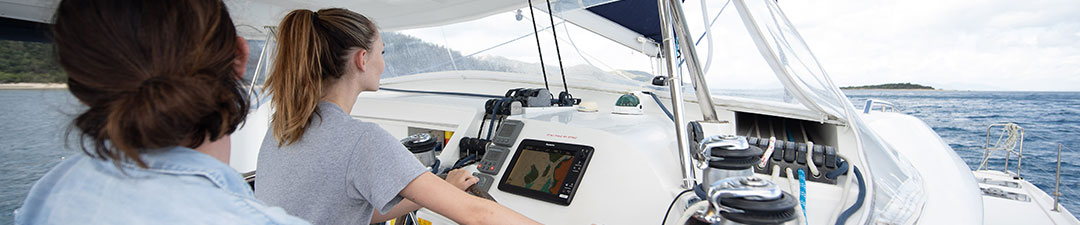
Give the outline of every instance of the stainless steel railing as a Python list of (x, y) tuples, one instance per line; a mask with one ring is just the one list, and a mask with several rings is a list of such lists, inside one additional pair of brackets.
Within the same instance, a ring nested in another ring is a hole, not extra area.
[[(1060, 197), (1064, 196), (1060, 189), (1061, 177), (1061, 154), (1063, 150), (1073, 150), (1059, 143), (1058, 146), (1057, 164), (1055, 178), (1055, 187), (1053, 195), (1054, 199), (1054, 206), (1052, 211), (1056, 211), (1060, 212)], [(1071, 191), (1072, 195), (1077, 195), (1076, 191), (1066, 186), (1066, 191)]]
[[(1024, 136), (1024, 128), (1014, 123), (999, 123), (997, 124), (992, 124), (987, 128), (986, 143), (984, 146), (984, 157), (977, 170), (984, 170), (988, 169), (988, 161), (995, 151), (1005, 151), (1004, 166), (1001, 172), (1009, 173), (1008, 168), (1012, 155), (1016, 155), (1016, 166), (1015, 178), (1021, 178), (1023, 144)], [(1000, 127), (1001, 131), (997, 140), (993, 145), (990, 144), (991, 140), (991, 135), (995, 127)]]
[(868, 114), (872, 110), (874, 106), (880, 106), (881, 110), (881, 112), (894, 112), (899, 111), (898, 107), (894, 104), (890, 102), (880, 100), (872, 99), (867, 99), (863, 110), (864, 114)]

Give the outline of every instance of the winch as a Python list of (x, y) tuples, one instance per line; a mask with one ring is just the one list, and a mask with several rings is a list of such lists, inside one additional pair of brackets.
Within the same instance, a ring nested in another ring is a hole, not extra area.
[(440, 146), (438, 142), (428, 133), (419, 133), (408, 136), (400, 141), (425, 167), (431, 167), (435, 165), (437, 160), (435, 152)]
[(798, 202), (794, 196), (781, 190), (778, 186), (770, 181), (754, 177), (733, 177), (714, 182), (709, 186), (707, 197), (711, 210), (705, 215), (701, 215), (697, 217), (713, 224), (781, 224), (798, 218), (794, 207), (798, 207)]
[(705, 183), (712, 183), (724, 179), (732, 177), (744, 177), (754, 175), (753, 166), (760, 162), (763, 152), (761, 148), (750, 145), (744, 137), (729, 135), (719, 135), (704, 138), (701, 142), (700, 147), (700, 154), (699, 158), (703, 159), (707, 164), (703, 165), (703, 177)]

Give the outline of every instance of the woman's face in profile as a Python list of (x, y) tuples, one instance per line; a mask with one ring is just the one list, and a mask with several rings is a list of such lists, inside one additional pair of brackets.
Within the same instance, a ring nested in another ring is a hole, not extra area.
[(370, 72), (368, 76), (363, 77), (361, 86), (364, 91), (374, 91), (378, 90), (381, 76), (385, 69), (385, 62), (383, 56), (384, 47), (385, 47), (380, 35), (377, 35), (375, 40), (372, 45), (373, 47), (368, 51), (367, 58), (367, 64)]

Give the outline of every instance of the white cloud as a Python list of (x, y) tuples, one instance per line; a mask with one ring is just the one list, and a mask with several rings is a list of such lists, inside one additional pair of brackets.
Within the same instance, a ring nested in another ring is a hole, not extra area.
[[(1080, 91), (1080, 5), (1073, 0), (1006, 1), (992, 0), (942, 1), (919, 0), (901, 1), (868, 0), (784, 0), (778, 4), (799, 31), (817, 58), (836, 83), (841, 86), (899, 82), (912, 82), (946, 89), (982, 90)], [(734, 8), (729, 5), (714, 28), (715, 53), (709, 80), (718, 79), (748, 87), (774, 86), (778, 85), (745, 32)], [(532, 32), (530, 20), (515, 21), (513, 11), (470, 22), (441, 27), (411, 30), (405, 32), (468, 54)], [(598, 60), (597, 66), (650, 71), (648, 61), (628, 49), (571, 25), (570, 30), (578, 47)], [(537, 61), (535, 39), (528, 37), (482, 54), (533, 62)], [(701, 34), (702, 22), (698, 1), (686, 1), (687, 20), (694, 36)], [(560, 42), (564, 61), (568, 66), (585, 63), (564, 38)], [(556, 59), (550, 33), (546, 32), (540, 35), (546, 62), (555, 63)], [(710, 14), (718, 12), (725, 1), (709, 1)], [(537, 11), (539, 26), (548, 25), (546, 15)], [(731, 74), (749, 74), (756, 74), (749, 79), (729, 78)], [(704, 42), (697, 47), (703, 53), (707, 46)], [(559, 28), (560, 39), (566, 36)]]
[(915, 82), (948, 89), (981, 90), (1077, 91), (1080, 87), (1080, 39), (1075, 34), (1080, 28), (1080, 4), (1070, 0), (1052, 1), (853, 1), (791, 1), (780, 1), (781, 7), (800, 31), (822, 63), (839, 85), (870, 84), (888, 82)]

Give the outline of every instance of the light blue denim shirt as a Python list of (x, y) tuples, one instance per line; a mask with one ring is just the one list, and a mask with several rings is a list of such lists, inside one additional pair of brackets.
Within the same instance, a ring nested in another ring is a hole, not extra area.
[(15, 211), (15, 224), (308, 224), (308, 222), (288, 214), (280, 208), (267, 206), (255, 199), (251, 188), (233, 168), (210, 156), (185, 147), (174, 147), (143, 154), (142, 158), (149, 168), (141, 168), (130, 162), (121, 163), (122, 171), (110, 161), (101, 160), (81, 154), (63, 161), (35, 183), (21, 208)]

